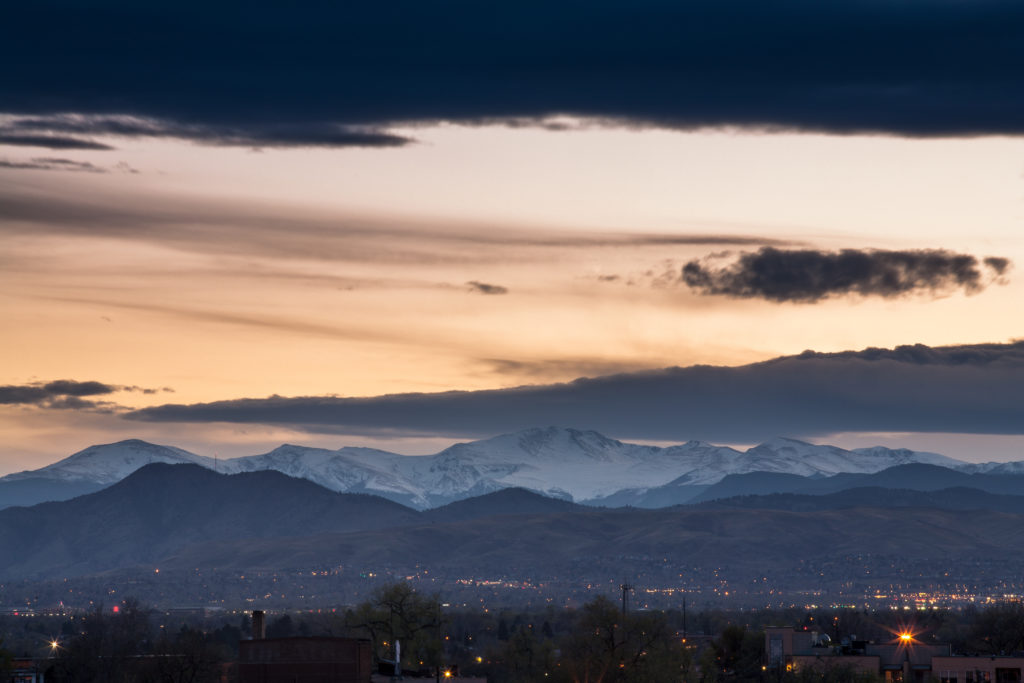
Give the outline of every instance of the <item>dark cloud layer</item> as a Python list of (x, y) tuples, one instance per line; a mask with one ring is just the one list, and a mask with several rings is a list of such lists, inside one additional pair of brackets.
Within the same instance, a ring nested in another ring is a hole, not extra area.
[(0, 127), (0, 145), (37, 147), (61, 150), (100, 150), (105, 151), (115, 149), (109, 145), (91, 140), (65, 136), (51, 135), (43, 133), (30, 134), (16, 133), (9, 132), (6, 128)]
[(667, 2), (470, 2), (309, 3), (288, 6), (257, 0), (249, 3), (153, 2), (42, 0), (7, 6), (0, 30), (0, 62), (19, 66), (0, 70), (0, 90), (6, 111), (27, 116), (73, 112), (96, 115), (131, 115), (158, 119), (183, 130), (210, 130), (215, 143), (224, 129), (287, 145), (291, 130), (322, 131), (337, 124), (379, 126), (398, 121), (451, 120), (519, 125), (557, 114), (583, 115), (612, 121), (683, 128), (726, 125), (845, 132), (877, 131), (912, 136), (1024, 133), (1024, 5), (1016, 0), (847, 0), (719, 1)]
[(737, 298), (761, 298), (773, 301), (815, 302), (830, 297), (851, 294), (866, 296), (895, 297), (918, 291), (937, 293), (960, 289), (973, 293), (979, 291), (994, 278), (1002, 275), (1010, 268), (1010, 260), (998, 257), (989, 257), (980, 261), (974, 256), (942, 250), (910, 250), (898, 251), (845, 249), (837, 252), (813, 250), (783, 250), (765, 246), (756, 252), (743, 252), (729, 265), (718, 267), (694, 259), (682, 267), (682, 282), (702, 294), (727, 296)]
[(111, 150), (112, 147), (74, 137), (65, 134), (129, 137), (179, 138), (210, 145), (260, 147), (398, 147), (413, 141), (409, 138), (375, 130), (360, 129), (327, 123), (285, 124), (245, 124), (234, 126), (210, 124), (183, 124), (166, 120), (121, 116), (58, 115), (15, 119), (0, 127), (0, 144), (18, 144), (35, 146)]
[[(49, 382), (38, 382), (22, 385), (0, 385), (0, 405), (19, 405), (53, 409), (96, 410), (110, 411), (119, 407), (114, 403), (103, 400), (96, 400), (92, 397), (103, 397), (119, 392), (140, 392), (146, 394), (154, 394), (161, 390), (151, 389), (135, 386), (116, 385), (93, 381), (80, 381), (63, 379)], [(173, 391), (166, 388), (161, 391)]]
[(318, 397), (247, 399), (188, 405), (167, 405), (136, 411), (128, 417), (140, 420), (176, 422), (224, 422), (278, 424), (312, 431), (368, 434), (391, 433), (475, 437), (553, 423), (595, 429), (624, 438), (679, 440), (698, 439), (719, 442), (753, 442), (778, 435), (810, 437), (840, 432), (952, 432), (986, 434), (1024, 434), (1024, 342), (1011, 343), (945, 347), (913, 346), (833, 354), (807, 353), (739, 367), (695, 366), (577, 380), (569, 383), (486, 391), (390, 395), (371, 398)]
[(10, 385), (0, 386), (0, 404), (15, 405), (29, 405), (57, 409), (91, 409), (106, 405), (106, 402), (90, 400), (82, 398), (108, 395), (118, 391), (119, 387), (95, 381), (59, 380), (47, 383), (36, 383), (25, 385)]

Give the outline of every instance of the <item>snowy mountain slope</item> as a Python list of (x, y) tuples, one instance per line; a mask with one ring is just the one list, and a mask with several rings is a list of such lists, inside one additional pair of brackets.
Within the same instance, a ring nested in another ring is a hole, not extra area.
[(893, 450), (882, 447), (848, 450), (826, 445), (815, 445), (793, 439), (778, 437), (742, 452), (734, 451), (723, 453), (717, 447), (709, 446), (701, 450), (701, 459), (685, 482), (689, 484), (713, 484), (728, 474), (741, 474), (758, 471), (795, 474), (803, 476), (828, 476), (842, 472), (857, 473), (874, 473), (892, 466), (913, 463), (923, 463), (958, 468), (966, 463), (933, 453), (917, 452), (904, 449)]
[(227, 473), (275, 470), (294, 477), (308, 479), (334, 491), (357, 493), (371, 493), (404, 503), (422, 507), (427, 507), (427, 501), (422, 495), (421, 487), (410, 484), (398, 466), (402, 461), (413, 458), (375, 449), (346, 447), (336, 450), (314, 448), (285, 444), (265, 454), (239, 457), (224, 461), (221, 465), (221, 471)]
[(152, 463), (166, 463), (171, 464), (192, 463), (212, 468), (213, 460), (180, 449), (133, 439), (110, 444), (92, 446), (50, 465), (36, 470), (14, 473), (0, 478), (0, 509), (15, 506), (30, 506), (41, 502), (66, 500), (99, 490), (123, 479), (140, 468)]
[[(267, 453), (218, 461), (217, 469), (224, 473), (275, 470), (291, 476), (308, 479), (335, 491), (376, 494), (423, 509), (468, 497), (515, 486), (574, 501), (642, 501), (647, 494), (647, 505), (660, 506), (720, 481), (725, 475), (767, 472), (820, 478), (840, 473), (871, 474), (899, 464), (921, 463), (938, 465), (967, 472), (1024, 473), (1024, 463), (967, 464), (941, 455), (880, 447), (849, 450), (779, 437), (744, 451), (695, 441), (663, 448), (619, 442), (592, 431), (550, 427), (530, 429), (473, 442), (457, 444), (431, 456), (408, 456), (367, 448), (321, 449), (285, 444)], [(43, 479), (106, 485), (117, 481), (149, 462), (192, 462), (212, 469), (215, 461), (178, 449), (134, 440), (88, 448), (46, 468), (0, 477), (0, 490), (21, 480)]]
[(972, 464), (967, 464), (959, 468), (960, 470), (970, 474), (979, 473), (983, 474), (1004, 475), (1024, 475), (1024, 461), (1016, 461), (1012, 462), (992, 462)]
[(35, 470), (16, 473), (0, 478), (0, 482), (10, 482), (27, 479), (47, 479), (67, 481), (85, 481), (105, 485), (117, 482), (145, 465), (158, 462), (172, 464), (191, 463), (213, 468), (214, 460), (178, 448), (153, 444), (137, 439), (131, 439), (110, 444), (94, 445), (48, 466)]

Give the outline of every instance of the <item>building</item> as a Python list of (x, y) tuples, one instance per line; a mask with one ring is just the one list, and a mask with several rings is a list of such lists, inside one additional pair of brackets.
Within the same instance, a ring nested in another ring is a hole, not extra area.
[(832, 643), (829, 636), (812, 631), (800, 631), (789, 628), (767, 628), (766, 634), (767, 667), (783, 667), (791, 671), (825, 671), (841, 668), (861, 673), (884, 676), (888, 683), (929, 683), (932, 675), (932, 660), (936, 657), (951, 655), (950, 645), (929, 645), (917, 643), (908, 635), (889, 643), (875, 643), (857, 639), (853, 636), (844, 639), (839, 643)]
[(974, 656), (952, 655), (950, 645), (929, 645), (916, 642), (908, 633), (889, 643), (874, 643), (849, 637), (836, 644), (826, 635), (811, 631), (801, 631), (790, 628), (766, 628), (765, 633), (766, 669), (784, 669), (790, 671), (815, 671), (823, 673), (831, 669), (842, 668), (860, 673), (884, 676), (886, 681), (892, 683), (928, 683), (934, 679), (942, 683), (1021, 683), (1024, 678), (1024, 656)]
[(1024, 672), (1024, 656), (958, 656), (936, 657), (932, 659), (932, 675), (941, 683), (1021, 683)]
[(240, 641), (237, 671), (239, 683), (369, 683), (372, 671), (371, 645), (369, 640), (349, 638), (311, 637), (264, 639)]
[(12, 662), (12, 667), (7, 680), (11, 683), (44, 683), (45, 679), (45, 672), (53, 662), (46, 660), (39, 660), (28, 658), (15, 658)]

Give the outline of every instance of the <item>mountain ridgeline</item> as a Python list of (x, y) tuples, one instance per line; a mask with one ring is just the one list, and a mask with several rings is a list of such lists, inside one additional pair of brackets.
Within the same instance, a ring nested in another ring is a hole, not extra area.
[[(922, 465), (899, 466), (874, 475), (804, 478), (807, 485), (836, 490), (818, 494), (794, 493), (749, 494), (701, 503), (657, 509), (593, 507), (545, 496), (522, 488), (509, 488), (420, 512), (379, 496), (334, 492), (312, 482), (271, 471), (219, 474), (195, 464), (155, 464), (142, 468), (105, 489), (69, 500), (0, 510), (0, 547), (18, 550), (0, 555), (0, 580), (66, 578), (127, 569), (192, 568), (281, 571), (339, 565), (362, 567), (416, 567), (474, 575), (517, 572), (530, 576), (563, 575), (601, 566), (617, 570), (640, 560), (666, 566), (687, 566), (697, 562), (753, 572), (792, 572), (813, 561), (853, 555), (891, 555), (913, 560), (948, 562), (986, 557), (1012, 561), (1024, 559), (1024, 494), (992, 493), (980, 488), (934, 488), (953, 481), (1024, 487), (1024, 477), (969, 474)], [(920, 490), (878, 487), (889, 475), (901, 488), (911, 482), (908, 474), (921, 467)], [(751, 483), (756, 475), (736, 478)]]
[[(970, 464), (937, 454), (879, 447), (851, 450), (778, 438), (744, 451), (695, 441), (663, 448), (625, 443), (588, 431), (552, 427), (524, 431), (456, 445), (430, 456), (406, 456), (374, 449), (345, 447), (335, 450), (283, 445), (267, 453), (217, 461), (176, 448), (132, 440), (91, 447), (41, 469), (0, 477), (0, 508), (67, 499), (111, 485), (145, 465), (154, 463), (193, 464), (222, 473), (275, 471), (313, 482), (336, 492), (374, 494), (422, 511), (506, 488), (526, 488), (554, 498), (598, 506), (658, 508), (740, 494), (800, 493), (815, 480), (845, 474), (852, 477), (871, 475), (898, 465), (933, 465), (951, 471), (943, 487), (961, 485), (952, 479), (961, 474), (1000, 475), (1024, 473), (1024, 462)], [(917, 480), (920, 472), (910, 473), (907, 480)]]

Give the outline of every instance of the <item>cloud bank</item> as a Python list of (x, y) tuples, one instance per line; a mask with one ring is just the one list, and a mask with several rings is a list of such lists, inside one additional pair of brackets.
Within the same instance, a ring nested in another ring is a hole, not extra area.
[[(107, 396), (119, 392), (140, 392), (146, 394), (157, 394), (159, 390), (134, 386), (116, 385), (93, 381), (82, 381), (62, 379), (48, 382), (38, 382), (21, 385), (0, 385), (0, 405), (27, 406), (51, 409), (90, 410), (112, 411), (118, 408), (117, 404), (109, 401), (95, 399), (94, 397)], [(166, 388), (161, 391), (172, 391)]]
[(853, 294), (861, 296), (897, 297), (914, 292), (944, 293), (958, 288), (972, 294), (980, 291), (989, 282), (1005, 274), (1012, 265), (1007, 258), (988, 257), (981, 260), (971, 255), (959, 254), (944, 250), (913, 250), (895, 251), (846, 249), (836, 252), (813, 250), (784, 250), (765, 246), (756, 252), (744, 252), (732, 263), (722, 268), (695, 259), (682, 266), (681, 278), (686, 285), (703, 295), (722, 295), (735, 298), (762, 298), (770, 301), (811, 303), (831, 297)]
[[(689, 129), (715, 125), (851, 133), (878, 132), (909, 136), (961, 136), (1024, 133), (1024, 95), (1019, 78), (1024, 69), (1024, 5), (1014, 0), (939, 1), (809, 0), (668, 3), (648, 0), (626, 4), (599, 0), (584, 4), (525, 2), (484, 3), (456, 0), (434, 3), (321, 3), (288, 11), (276, 3), (255, 0), (238, 9), (191, 0), (139, 4), (100, 0), (86, 6), (59, 0), (43, 0), (9, 6), (0, 33), (0, 60), (19, 67), (0, 72), (6, 112), (31, 117), (72, 112), (94, 116), (129, 116), (160, 121), (175, 134), (217, 144), (294, 144), (297, 130), (303, 144), (351, 144), (331, 127), (385, 127), (396, 122), (449, 121), (525, 125), (565, 114), (612, 122)], [(371, 137), (359, 144), (404, 144), (403, 140)], [(24, 27), (46, 26), (46, 41)], [(101, 133), (86, 125), (75, 132)]]
[(272, 423), (311, 431), (356, 434), (402, 434), (477, 437), (548, 424), (568, 425), (599, 430), (622, 438), (677, 440), (698, 439), (721, 443), (751, 443), (775, 436), (812, 437), (841, 432), (953, 432), (977, 434), (1024, 434), (1024, 341), (1014, 343), (942, 347), (912, 346), (830, 354), (810, 352), (739, 367), (695, 366), (582, 379), (567, 383), (485, 391), (387, 395), (369, 398), (313, 397), (246, 399), (187, 405), (163, 405), (129, 413), (129, 419), (168, 422)]

